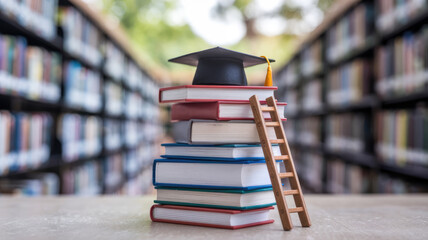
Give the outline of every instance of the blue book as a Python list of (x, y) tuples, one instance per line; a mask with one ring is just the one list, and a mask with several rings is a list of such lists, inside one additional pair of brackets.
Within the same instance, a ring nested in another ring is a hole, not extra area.
[[(264, 160), (264, 156), (263, 151), (260, 145), (239, 144), (217, 145), (193, 145), (181, 143), (166, 143), (161, 145), (165, 148), (165, 154), (160, 156), (164, 158), (181, 159), (208, 160), (221, 161), (230, 161), (253, 160)], [(281, 155), (280, 150), (278, 145), (273, 145), (272, 148), (275, 156), (277, 155)]]
[[(227, 189), (250, 190), (271, 187), (271, 183), (266, 164), (264, 160), (252, 161), (248, 160), (242, 161), (214, 161), (175, 159), (155, 159), (153, 166), (153, 186), (160, 186), (176, 187), (189, 188), (214, 189)], [(277, 168), (279, 169), (279, 162)]]

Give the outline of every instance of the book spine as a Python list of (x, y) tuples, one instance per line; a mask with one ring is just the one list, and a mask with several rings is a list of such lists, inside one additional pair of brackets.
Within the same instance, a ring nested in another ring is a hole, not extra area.
[(376, 142), (377, 155), (383, 162), (401, 167), (409, 165), (413, 165), (428, 166), (428, 150), (426, 142), (427, 141), (428, 121), (427, 109), (424, 107), (419, 107), (415, 109), (387, 110), (381, 112), (377, 114), (378, 121), (377, 126), (379, 133)]
[(376, 52), (376, 58), (378, 62), (376, 90), (381, 97), (386, 98), (404, 96), (418, 93), (424, 90), (424, 88), (428, 83), (428, 75), (427, 71), (428, 61), (426, 57), (426, 54), (428, 47), (427, 41), (428, 37), (428, 27), (426, 26), (418, 31), (408, 32), (389, 41), (385, 45), (381, 45)]
[(184, 121), (176, 122), (172, 123), (172, 135), (174, 139), (177, 143), (186, 143), (190, 144), (191, 142), (191, 130), (193, 121), (189, 120), (191, 121)]
[(84, 67), (77, 61), (71, 61), (65, 63), (64, 67), (65, 77), (65, 102), (68, 106), (76, 108), (82, 108), (90, 112), (100, 112), (102, 105), (101, 88), (100, 90), (101, 82), (101, 78), (100, 74)]
[(179, 103), (172, 105), (171, 110), (171, 120), (180, 121), (184, 121), (192, 119), (209, 119), (218, 120), (219, 116), (219, 102), (211, 102), (209, 103)]
[(45, 100), (55, 102), (59, 100), (60, 94), (61, 70), (61, 61), (57, 53), (48, 51), (42, 48), (33, 46), (27, 46), (27, 42), (25, 38), (0, 34), (0, 77), (0, 91), (6, 93), (18, 95), (27, 98), (35, 100)]
[(101, 132), (102, 122), (99, 117), (91, 116), (83, 116), (75, 114), (63, 114), (60, 118), (62, 128), (57, 132), (57, 136), (60, 140), (62, 144), (62, 154), (63, 158), (67, 161), (72, 161), (76, 160), (80, 157), (89, 157), (97, 155), (101, 152)]
[(63, 6), (58, 9), (59, 13), (58, 24), (62, 27), (64, 34), (64, 46), (65, 50), (69, 53), (80, 57), (93, 66), (96, 67), (100, 66), (103, 59), (100, 48), (101, 44), (101, 32), (86, 18), (77, 10), (73, 7), (65, 7)]
[[(0, 175), (10, 172), (14, 172), (26, 169), (31, 169), (39, 167), (43, 163), (47, 162), (50, 156), (50, 148), (51, 144), (50, 139), (46, 137), (51, 134), (52, 128), (50, 115), (46, 113), (28, 113), (18, 112), (0, 111)], [(41, 118), (50, 119), (46, 122), (43, 122)]]

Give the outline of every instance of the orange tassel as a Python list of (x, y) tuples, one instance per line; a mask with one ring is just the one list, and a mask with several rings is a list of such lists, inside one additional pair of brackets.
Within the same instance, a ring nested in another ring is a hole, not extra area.
[(268, 64), (267, 73), (265, 81), (264, 86), (273, 86), (272, 71), (269, 59), (265, 56), (262, 56), (260, 57), (265, 58)]

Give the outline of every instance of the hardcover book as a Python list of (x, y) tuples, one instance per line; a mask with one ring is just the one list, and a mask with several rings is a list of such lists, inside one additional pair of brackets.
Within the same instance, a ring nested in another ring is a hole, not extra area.
[(237, 101), (248, 100), (251, 96), (256, 95), (260, 99), (265, 99), (269, 97), (274, 95), (274, 91), (278, 88), (274, 86), (230, 86), (208, 85), (185, 85), (181, 86), (162, 88), (159, 91), (159, 103), (176, 102), (211, 102), (217, 100), (224, 100)]
[[(237, 144), (219, 145), (195, 145), (175, 143), (165, 143), (161, 145), (165, 148), (165, 154), (160, 157), (167, 158), (177, 158), (206, 160), (227, 161), (252, 160), (264, 160), (264, 156), (263, 151), (261, 145)], [(278, 145), (273, 145), (272, 148), (275, 156), (281, 155), (281, 153)]]
[(150, 216), (153, 222), (162, 222), (180, 224), (200, 226), (217, 228), (236, 229), (266, 224), (275, 222), (269, 218), (269, 211), (273, 209), (273, 207), (249, 210), (232, 210), (222, 209), (206, 208), (182, 206), (164, 205), (153, 205), (150, 211)]
[(208, 189), (186, 188), (162, 187), (156, 187), (157, 191), (157, 199), (153, 202), (161, 204), (176, 205), (213, 208), (234, 209), (243, 210), (261, 208), (275, 205), (276, 204), (272, 188), (266, 188), (251, 190), (235, 190), (231, 189), (227, 190), (223, 189)]
[[(173, 159), (155, 159), (153, 165), (153, 186), (160, 186), (194, 188), (213, 189), (230, 189), (247, 190), (271, 187), (271, 183), (266, 164), (264, 160), (260, 161), (207, 161), (195, 160)], [(276, 168), (279, 169), (279, 161)]]
[[(179, 143), (198, 144), (259, 144), (260, 141), (255, 123), (252, 121), (220, 121), (202, 120), (191, 120), (172, 123), (172, 133), (175, 141)], [(268, 128), (268, 133), (271, 139), (276, 139), (275, 133), (273, 128)]]
[[(184, 121), (194, 119), (221, 120), (252, 120), (254, 119), (253, 115), (249, 101), (215, 101), (211, 102), (191, 102), (179, 103), (172, 105), (171, 110), (171, 121)], [(278, 110), (280, 114), (281, 119), (285, 122), (284, 113), (286, 103), (277, 103)], [(263, 112), (265, 119), (270, 119), (270, 114), (267, 112)]]

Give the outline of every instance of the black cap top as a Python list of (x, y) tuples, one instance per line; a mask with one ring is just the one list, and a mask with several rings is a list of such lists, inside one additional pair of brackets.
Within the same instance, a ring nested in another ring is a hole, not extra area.
[[(234, 51), (219, 47), (209, 49), (192, 53), (168, 60), (172, 62), (184, 64), (192, 66), (198, 66), (193, 81), (192, 85), (237, 85), (246, 86), (247, 84), (244, 68), (260, 64), (267, 63), (267, 62), (264, 58), (246, 54)], [(276, 62), (272, 59), (269, 59), (270, 62)]]

